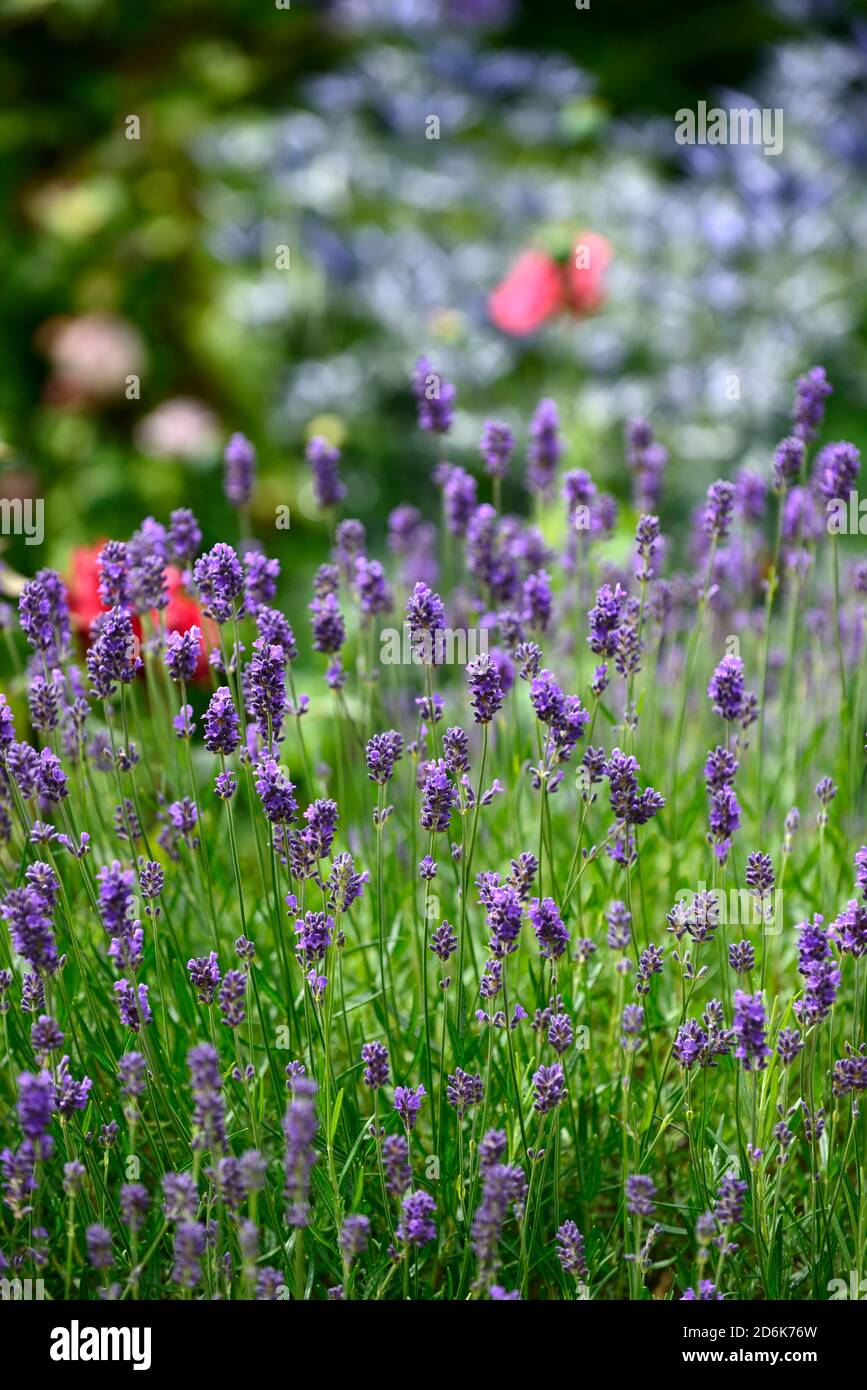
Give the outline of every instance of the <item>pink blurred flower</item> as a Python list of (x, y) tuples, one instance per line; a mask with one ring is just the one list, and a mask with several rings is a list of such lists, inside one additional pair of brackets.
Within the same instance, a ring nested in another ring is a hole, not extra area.
[(36, 341), (51, 363), (52, 374), (45, 386), (45, 395), (50, 404), (78, 408), (113, 400), (122, 396), (129, 377), (141, 374), (145, 360), (144, 344), (136, 328), (125, 320), (109, 314), (91, 313), (75, 317), (59, 316), (46, 320), (37, 331)]
[(563, 284), (561, 270), (557, 262), (541, 251), (529, 250), (523, 253), (506, 278), (491, 294), (488, 307), (491, 320), (501, 330), (514, 336), (531, 333), (563, 306)]
[(566, 270), (566, 295), (570, 306), (577, 314), (592, 314), (600, 308), (605, 298), (604, 273), (611, 259), (611, 245), (604, 237), (591, 231), (582, 231), (576, 239)]
[(558, 312), (568, 311), (580, 316), (592, 314), (600, 308), (605, 298), (604, 273), (611, 259), (611, 246), (604, 237), (591, 231), (582, 231), (576, 238), (567, 262), (563, 265), (545, 252), (530, 249), (524, 252), (507, 276), (494, 290), (489, 299), (489, 314), (493, 323), (504, 332), (518, 336), (531, 333)]
[(139, 422), (134, 433), (135, 442), (142, 451), (150, 455), (183, 460), (197, 460), (212, 454), (218, 445), (220, 436), (216, 415), (206, 403), (191, 397), (177, 397), (164, 401)]

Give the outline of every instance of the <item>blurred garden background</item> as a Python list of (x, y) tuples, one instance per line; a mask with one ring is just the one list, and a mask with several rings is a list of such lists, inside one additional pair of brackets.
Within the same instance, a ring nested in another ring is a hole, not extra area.
[[(419, 353), (458, 386), (458, 409), (448, 448), (452, 460), (481, 473), (477, 442), (486, 416), (512, 424), (522, 456), (504, 502), (519, 511), (528, 419), (541, 395), (557, 400), (568, 444), (567, 461), (628, 502), (622, 426), (631, 415), (648, 414), (670, 455), (662, 524), (676, 533), (711, 478), (751, 464), (766, 472), (799, 373), (821, 361), (834, 385), (828, 435), (865, 445), (867, 374), (867, 16), (842, 0), (705, 0), (698, 6), (653, 0), (594, 0), (582, 11), (569, 0), (350, 0), (282, 6), (263, 0), (6, 0), (0, 7), (0, 178), (3, 184), (0, 433), (1, 495), (45, 499), (45, 545), (3, 537), (6, 585), (48, 563), (69, 575), (75, 547), (131, 532), (145, 515), (193, 506), (210, 545), (237, 526), (221, 492), (222, 450), (231, 431), (242, 430), (257, 444), (261, 473), (251, 522), (258, 537), (280, 555), (289, 610), (309, 597), (292, 591), (293, 568), (319, 560), (323, 539), (302, 454), (307, 437), (324, 433), (343, 448), (347, 513), (366, 522), (375, 554), (390, 509), (403, 499), (431, 507), (434, 446), (417, 431), (408, 378)], [(784, 110), (784, 152), (771, 158), (757, 146), (677, 146), (674, 113), (701, 102)], [(571, 256), (584, 240), (595, 249), (592, 281), (569, 282)], [(274, 533), (275, 508), (289, 506), (291, 531)], [(627, 503), (620, 519), (625, 537), (635, 528)]]

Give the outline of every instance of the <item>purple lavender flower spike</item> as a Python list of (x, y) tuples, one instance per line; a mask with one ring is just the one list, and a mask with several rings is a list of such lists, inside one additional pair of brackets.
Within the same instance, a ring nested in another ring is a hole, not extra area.
[(655, 1208), (656, 1187), (653, 1181), (647, 1174), (627, 1175), (625, 1189), (626, 1205), (629, 1213), (643, 1217), (651, 1216)]
[(273, 824), (288, 824), (293, 822), (297, 813), (297, 802), (294, 796), (294, 786), (274, 758), (266, 758), (255, 766), (255, 786), (265, 814)]
[(806, 452), (803, 439), (797, 436), (790, 436), (781, 440), (777, 445), (773, 458), (774, 480), (777, 489), (782, 490), (786, 485), (799, 477), (803, 466)]
[(201, 547), (202, 537), (201, 529), (193, 512), (184, 507), (171, 512), (168, 533), (168, 541), (170, 554), (177, 562), (183, 565), (188, 564)]
[(471, 705), (476, 723), (488, 724), (503, 704), (503, 695), (498, 668), (487, 654), (482, 654), (469, 662), (466, 669)]
[(426, 1093), (423, 1084), (415, 1088), (399, 1086), (395, 1088), (394, 1097), (394, 1107), (408, 1130), (413, 1130), (417, 1121), (423, 1099)]
[(397, 1239), (409, 1246), (417, 1248), (436, 1240), (436, 1228), (433, 1216), (436, 1209), (434, 1200), (429, 1193), (420, 1190), (407, 1194), (403, 1199), (401, 1217), (395, 1233)]
[(456, 393), (453, 384), (443, 378), (431, 368), (431, 364), (426, 357), (418, 357), (413, 372), (411, 386), (417, 405), (419, 427), (426, 432), (444, 435), (450, 429), (453, 417)]
[(193, 625), (185, 632), (171, 631), (167, 633), (165, 647), (165, 663), (171, 679), (176, 682), (190, 682), (195, 675), (201, 650), (201, 630)]
[(355, 589), (362, 614), (369, 616), (390, 611), (393, 605), (393, 596), (391, 588), (387, 582), (383, 565), (362, 555), (355, 558), (354, 575)]
[(477, 1074), (468, 1074), (457, 1066), (455, 1072), (448, 1076), (447, 1097), (448, 1102), (455, 1110), (458, 1119), (462, 1118), (470, 1106), (479, 1104), (483, 1101), (484, 1091), (481, 1075)]
[(382, 1160), (387, 1190), (395, 1196), (401, 1196), (412, 1181), (412, 1175), (408, 1157), (409, 1153), (407, 1137), (402, 1134), (386, 1135), (382, 1142)]
[(192, 1147), (198, 1149), (208, 1149), (214, 1157), (222, 1154), (227, 1144), (225, 1106), (221, 1091), (219, 1061), (216, 1050), (207, 1042), (192, 1048), (187, 1055), (191, 1089), (194, 1103), (192, 1121), (193, 1134)]
[(489, 420), (485, 424), (479, 444), (479, 448), (488, 476), (502, 478), (506, 476), (514, 447), (514, 438), (508, 425), (497, 421)]
[(617, 635), (622, 619), (627, 597), (626, 591), (618, 583), (613, 587), (609, 584), (604, 584), (598, 592), (595, 605), (588, 613), (590, 632), (588, 640), (591, 650), (598, 654), (614, 655), (617, 648)]
[(744, 696), (744, 672), (742, 658), (730, 655), (726, 655), (716, 668), (708, 686), (708, 697), (712, 700), (714, 712), (729, 723), (739, 719), (743, 710)]
[(543, 1065), (533, 1074), (534, 1100), (534, 1110), (545, 1115), (563, 1103), (566, 1094), (565, 1087), (565, 1078), (562, 1065), (558, 1061), (549, 1066)]
[(318, 506), (323, 510), (338, 505), (345, 495), (346, 490), (339, 477), (340, 450), (333, 446), (321, 436), (315, 436), (310, 439), (306, 447), (306, 459), (311, 471), (314, 492)]
[(745, 1071), (763, 1070), (767, 1064), (765, 1059), (772, 1054), (766, 1039), (766, 1018), (761, 993), (751, 994), (736, 989), (734, 997), (734, 1014), (733, 1031), (737, 1044), (734, 1055), (742, 1062)]
[(373, 736), (368, 742), (366, 748), (366, 757), (369, 780), (381, 785), (387, 784), (393, 775), (396, 761), (400, 758), (403, 750), (403, 740), (401, 735), (393, 729)]
[(141, 661), (137, 653), (137, 642), (134, 635), (130, 613), (119, 607), (114, 607), (106, 613), (98, 615), (91, 628), (92, 642), (86, 657), (86, 666), (91, 685), (99, 698), (106, 699), (113, 694), (118, 683), (129, 684), (141, 668)]
[(735, 485), (727, 480), (718, 480), (709, 486), (701, 524), (703, 532), (718, 544), (725, 541), (729, 533), (734, 509), (735, 495)]
[(560, 916), (553, 898), (548, 897), (543, 899), (533, 898), (529, 911), (530, 922), (539, 944), (542, 958), (553, 960), (559, 958), (568, 949), (569, 933)]
[(308, 607), (311, 614), (314, 650), (332, 655), (339, 652), (346, 639), (346, 628), (337, 597), (334, 593), (327, 593), (322, 597), (315, 597)]
[(230, 438), (224, 452), (224, 492), (227, 500), (237, 508), (245, 507), (251, 499), (255, 478), (256, 454), (255, 448), (243, 433), (235, 432)]
[(305, 1077), (298, 1077), (295, 1082), (291, 1099), (287, 1107), (283, 1124), (285, 1143), (284, 1161), (285, 1179), (284, 1194), (287, 1201), (286, 1220), (290, 1226), (303, 1227), (309, 1223), (309, 1192), (312, 1168), (317, 1160), (313, 1142), (317, 1127), (314, 1099), (317, 1088), (315, 1082)]
[(363, 1045), (361, 1052), (361, 1059), (365, 1066), (363, 1074), (365, 1085), (374, 1090), (387, 1086), (389, 1079), (388, 1050), (381, 1042), (375, 1040)]
[(539, 402), (531, 422), (526, 484), (529, 491), (547, 493), (553, 484), (562, 447), (559, 431), (559, 417), (555, 402), (550, 399), (544, 399)]
[(97, 568), (99, 576), (99, 599), (105, 608), (119, 607), (126, 608), (130, 606), (129, 581), (129, 560), (125, 543), (119, 541), (109, 540), (97, 556)]
[(123, 978), (114, 984), (121, 1024), (137, 1033), (152, 1021), (152, 1015), (148, 1000), (148, 986), (142, 982), (136, 987), (127, 979)]
[(850, 491), (854, 489), (860, 470), (860, 454), (855, 446), (847, 442), (837, 442), (825, 446), (820, 452), (816, 459), (813, 475), (813, 487), (826, 504), (836, 502), (848, 505)]
[(240, 721), (228, 687), (222, 686), (217, 689), (212, 696), (204, 716), (203, 722), (205, 747), (210, 752), (216, 754), (230, 755), (238, 748), (240, 741)]
[(820, 366), (815, 366), (797, 380), (795, 396), (792, 414), (795, 434), (807, 443), (812, 441), (822, 424), (825, 412), (825, 401), (833, 390), (826, 377), (825, 369)]
[(580, 1280), (586, 1280), (588, 1276), (588, 1267), (585, 1252), (584, 1238), (574, 1221), (568, 1220), (560, 1226), (556, 1236), (558, 1259), (564, 1271)]
[(420, 823), (424, 829), (436, 833), (448, 831), (452, 813), (459, 801), (458, 792), (450, 778), (444, 761), (441, 759), (425, 763), (420, 816)]

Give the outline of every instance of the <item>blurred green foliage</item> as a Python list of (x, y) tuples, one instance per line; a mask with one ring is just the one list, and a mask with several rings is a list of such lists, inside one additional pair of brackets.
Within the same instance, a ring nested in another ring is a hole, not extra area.
[[(0, 440), (6, 495), (45, 496), (50, 562), (65, 567), (71, 546), (108, 535), (127, 535), (147, 511), (163, 517), (173, 505), (194, 505), (209, 540), (232, 530), (218, 484), (220, 447), (231, 429), (244, 429), (259, 445), (262, 480), (253, 524), (270, 528), (276, 504), (292, 506), (294, 552), (302, 558), (319, 525), (305, 516), (300, 432), (290, 444), (268, 426), (276, 375), (292, 362), (274, 362), (272, 341), (241, 325), (231, 309), (233, 291), (247, 274), (214, 253), (215, 195), (208, 169), (192, 155), (199, 140), (227, 118), (254, 120), (291, 109), (304, 82), (316, 74), (338, 73), (365, 48), (369, 36), (337, 26), (329, 5), (294, 2), (288, 11), (261, 0), (151, 0), (144, 6), (113, 0), (8, 0), (0, 8), (0, 78), (6, 101), (0, 120), (0, 163), (4, 206), (0, 246), (5, 271), (0, 340)], [(519, 5), (508, 26), (478, 38), (487, 50), (563, 51), (596, 78), (595, 100), (571, 106), (571, 137), (595, 142), (595, 113), (669, 112), (715, 83), (735, 86), (753, 70), (764, 47), (791, 30), (755, 0), (709, 0), (696, 10), (662, 0), (610, 0), (578, 15), (571, 5)], [(412, 411), (401, 381), (396, 380), (387, 429), (372, 416), (353, 437), (353, 464), (360, 480), (349, 500), (376, 526), (393, 503), (428, 472), (425, 445), (412, 434)], [(545, 386), (545, 362), (530, 346), (508, 378), (508, 396), (526, 413)], [(145, 424), (157, 406), (179, 400), (194, 403), (174, 426), (190, 445), (161, 451)], [(354, 335), (353, 319), (319, 317), (316, 339), (337, 353)], [(286, 354), (303, 356), (318, 290), (311, 278), (309, 313), (287, 331)], [(6, 558), (25, 571), (47, 561), (13, 538)], [(127, 139), (129, 117), (141, 119), (140, 139)], [(142, 378), (139, 399), (124, 386), (131, 374)], [(407, 469), (406, 447), (419, 456), (419, 465)], [(580, 452), (596, 447), (591, 431)]]

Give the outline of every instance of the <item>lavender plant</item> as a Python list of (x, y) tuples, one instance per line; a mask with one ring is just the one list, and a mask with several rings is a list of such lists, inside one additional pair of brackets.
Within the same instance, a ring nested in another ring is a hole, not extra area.
[[(105, 545), (100, 558), (101, 613), (79, 651), (61, 576), (45, 568), (23, 584), (0, 718), (0, 1012), (2, 1023), (0, 1269), (43, 1279), (54, 1299), (821, 1299), (857, 1256), (867, 1224), (862, 1094), (867, 1086), (867, 846), (864, 833), (865, 577), (822, 518), (858, 484), (859, 456), (850, 443), (819, 444), (830, 386), (819, 367), (797, 382), (793, 415), (761, 478), (714, 481), (687, 540), (692, 570), (673, 569), (678, 537), (663, 533), (665, 455), (646, 420), (628, 425), (623, 468), (638, 505), (625, 552), (591, 476), (570, 468), (553, 401), (541, 401), (520, 448), (505, 425), (488, 422), (479, 457), (443, 464), (458, 393), (422, 359), (412, 383), (446, 522), (440, 563), (431, 526), (408, 504), (390, 518), (390, 555), (370, 556), (362, 524), (340, 513), (353, 457), (317, 437), (306, 455), (332, 543), (314, 577), (247, 545), (206, 538), (187, 509)], [(255, 480), (255, 447), (234, 434), (225, 453), (225, 495), (244, 534)], [(178, 634), (163, 623), (164, 564), (181, 555), (200, 621)], [(376, 615), (404, 605), (411, 639), (404, 663), (374, 665)], [(311, 640), (305, 650), (278, 604), (281, 569), (310, 594)], [(527, 516), (501, 512), (501, 483), (511, 473), (528, 491)]]

